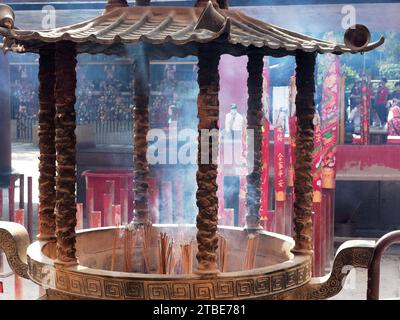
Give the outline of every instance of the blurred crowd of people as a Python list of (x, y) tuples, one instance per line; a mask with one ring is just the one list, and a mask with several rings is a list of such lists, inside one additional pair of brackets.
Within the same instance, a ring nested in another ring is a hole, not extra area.
[[(78, 66), (77, 75), (76, 103), (75, 105), (77, 124), (102, 123), (109, 121), (132, 121), (133, 97), (133, 80), (125, 79), (114, 65), (105, 65), (94, 69), (90, 69)], [(186, 81), (176, 79), (176, 65), (164, 65), (162, 76), (157, 79), (153, 79), (150, 88), (150, 118), (151, 126), (157, 128), (166, 128), (172, 122), (179, 120), (179, 124), (183, 126), (187, 118), (182, 110), (189, 97), (194, 97), (194, 105), (193, 109), (196, 113), (195, 100), (197, 96), (197, 84), (193, 79)], [(18, 72), (20, 78), (15, 80), (12, 85), (12, 102), (14, 113), (13, 118), (18, 120), (27, 119), (37, 119), (38, 105), (38, 93), (37, 82), (27, 75), (26, 66), (20, 66)], [(93, 72), (99, 73), (93, 77)]]
[[(194, 78), (185, 81), (183, 80), (178, 80), (176, 73), (176, 65), (164, 65), (163, 77), (157, 81), (152, 81), (151, 89), (152, 93), (150, 101), (150, 118), (151, 126), (157, 128), (167, 128), (171, 123), (176, 122), (179, 128), (189, 127), (193, 126), (192, 122), (197, 119), (197, 110), (196, 106), (197, 90), (197, 83)], [(193, 70), (193, 75), (197, 74), (197, 70)]]
[[(77, 73), (77, 100), (75, 105), (78, 124), (103, 123), (110, 121), (132, 121), (133, 97), (133, 79), (126, 79), (115, 65), (95, 66), (95, 68), (79, 67)], [(192, 127), (197, 115), (196, 105), (197, 89), (197, 84), (195, 80), (196, 66), (192, 69), (193, 78), (181, 79), (177, 75), (177, 64), (166, 64), (160, 70), (161, 74), (151, 80), (150, 91), (150, 123), (152, 128), (167, 128), (171, 123), (176, 122), (180, 128)], [(390, 136), (400, 136), (400, 80), (389, 86), (387, 78), (382, 78), (376, 86), (367, 86), (368, 94), (371, 98), (370, 103), (370, 114), (371, 126), (386, 132)], [(28, 75), (27, 66), (18, 66), (18, 79), (12, 80), (12, 91), (13, 118), (17, 120), (19, 130), (28, 123), (25, 119), (36, 120), (38, 108), (38, 93), (37, 82)], [(355, 81), (348, 96), (348, 107), (346, 115), (348, 133), (360, 134), (360, 112), (362, 108), (362, 83), (368, 83), (367, 78), (364, 74), (360, 79)]]
[(11, 84), (11, 104), (14, 106), (13, 111), (13, 115), (15, 119), (30, 118), (36, 118), (37, 114), (38, 106), (38, 96), (37, 87), (34, 82), (30, 79), (28, 75), (27, 70), (24, 66), (18, 66), (18, 73), (20, 77), (14, 80)]
[(103, 123), (107, 121), (115, 121), (130, 120), (131, 116), (132, 102), (131, 94), (132, 84), (120, 80), (114, 66), (105, 65), (103, 68), (104, 78), (96, 81), (90, 78), (86, 72), (78, 70), (77, 99), (75, 107), (77, 115), (77, 123), (80, 124), (97, 123), (95, 122)]
[(400, 136), (400, 81), (395, 82), (394, 86), (394, 90), (389, 90), (388, 85), (388, 81), (385, 77), (380, 80), (378, 85), (375, 89), (371, 86), (365, 86), (366, 92), (362, 93), (363, 82), (367, 83), (366, 76), (363, 76), (361, 80), (358, 80), (353, 84), (348, 101), (349, 101), (349, 105), (347, 115), (347, 130), (359, 135), (360, 129), (360, 114), (362, 107), (362, 95), (367, 94), (370, 98), (370, 122), (371, 126), (385, 130), (389, 136)]

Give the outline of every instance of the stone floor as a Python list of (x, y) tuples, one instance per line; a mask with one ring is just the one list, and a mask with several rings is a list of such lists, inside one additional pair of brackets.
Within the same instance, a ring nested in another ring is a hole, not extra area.
[(8, 264), (4, 253), (0, 253), (0, 280), (3, 284), (3, 293), (0, 293), (0, 300), (35, 300), (42, 296), (45, 293), (43, 289), (35, 284), (33, 282), (13, 274)]

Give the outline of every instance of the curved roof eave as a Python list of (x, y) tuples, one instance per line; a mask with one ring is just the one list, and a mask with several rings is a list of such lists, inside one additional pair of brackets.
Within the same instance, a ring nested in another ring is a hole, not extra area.
[[(147, 43), (151, 45), (171, 44), (175, 46), (181, 46), (216, 42), (231, 45), (238, 45), (246, 48), (251, 46), (269, 51), (277, 51), (291, 55), (296, 51), (340, 54), (345, 53), (360, 53), (344, 45), (314, 38), (287, 30), (250, 17), (237, 10), (223, 9), (215, 9), (210, 2), (205, 8), (195, 7), (161, 7), (157, 6), (131, 7), (121, 7), (87, 21), (69, 26), (47, 30), (25, 30), (0, 28), (0, 34), (6, 38), (6, 43), (12, 43), (19, 49), (15, 52), (35, 52), (44, 45), (61, 41), (70, 41), (80, 44), (100, 45), (98, 49), (106, 52), (108, 48), (126, 44)], [(377, 41), (369, 44), (361, 52), (371, 51), (385, 42), (383, 37)]]

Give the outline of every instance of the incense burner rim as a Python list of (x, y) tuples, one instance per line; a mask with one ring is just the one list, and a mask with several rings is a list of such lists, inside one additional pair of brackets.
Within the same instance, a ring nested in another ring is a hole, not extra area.
[[(42, 286), (52, 292), (57, 292), (63, 295), (89, 299), (255, 299), (270, 299), (288, 290), (299, 288), (308, 283), (311, 278), (311, 260), (310, 256), (293, 255), (291, 259), (274, 265), (248, 270), (220, 273), (208, 278), (198, 274), (181, 274), (173, 275), (133, 273), (95, 269), (79, 265), (71, 266), (64, 266), (55, 264), (55, 260), (47, 256), (42, 250), (53, 241), (36, 241), (28, 247), (27, 258), (29, 267), (28, 274), (32, 281)], [(102, 228), (78, 231), (78, 235), (108, 229), (112, 229), (116, 227), (107, 227)], [(289, 239), (290, 244), (294, 243), (289, 237), (278, 235), (280, 239)], [(273, 233), (261, 231), (267, 236), (274, 237)], [(246, 232), (239, 228), (228, 228), (240, 232)], [(166, 225), (159, 225), (166, 228)]]

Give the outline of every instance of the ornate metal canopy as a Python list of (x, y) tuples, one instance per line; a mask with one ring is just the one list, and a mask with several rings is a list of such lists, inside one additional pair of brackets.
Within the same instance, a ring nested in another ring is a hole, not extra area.
[(221, 9), (217, 3), (200, 1), (196, 7), (152, 6), (138, 6), (130, 7), (123, 1), (114, 1), (106, 9), (103, 14), (88, 21), (64, 27), (40, 31), (32, 30), (20, 30), (9, 24), (0, 27), (0, 34), (6, 38), (6, 43), (22, 52), (38, 52), (45, 44), (68, 40), (77, 43), (77, 53), (111, 53), (122, 54), (126, 44), (146, 43), (154, 49), (154, 56), (161, 53), (171, 56), (184, 56), (190, 54), (197, 55), (198, 45), (212, 42), (220, 46), (222, 52), (234, 55), (245, 55), (248, 48), (257, 48), (263, 53), (275, 56), (293, 55), (297, 51), (340, 54), (345, 53), (353, 53), (370, 51), (383, 43), (384, 39), (382, 38), (359, 49), (342, 44), (321, 40), (284, 29), (250, 17), (239, 11), (230, 9)]

